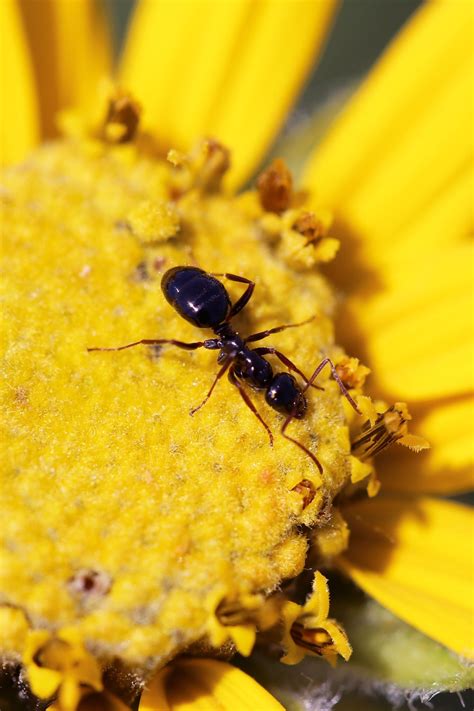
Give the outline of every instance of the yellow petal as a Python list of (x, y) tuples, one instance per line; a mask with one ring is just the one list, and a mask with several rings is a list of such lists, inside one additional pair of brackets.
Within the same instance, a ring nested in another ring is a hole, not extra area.
[(242, 711), (283, 711), (283, 707), (264, 689), (252, 678), (233, 666), (216, 660), (206, 659), (182, 659), (157, 674), (143, 694), (138, 711), (234, 711), (238, 709)]
[(56, 113), (62, 109), (75, 108), (88, 115), (101, 111), (99, 84), (109, 77), (111, 66), (111, 42), (100, 3), (90, 0), (73, 1), (69, 0), (20, 0), (25, 27), (34, 62), (35, 75), (39, 93), (43, 134), (48, 137), (56, 134)]
[(408, 401), (429, 399), (471, 392), (473, 385), (472, 302), (472, 269), (473, 261), (472, 244), (458, 244), (447, 251), (441, 249), (425, 255), (423, 261), (409, 260), (393, 265), (380, 294), (354, 304), (353, 311), (359, 329), (364, 335), (369, 364), (379, 385), (389, 394)]
[(53, 694), (57, 690), (61, 683), (63, 678), (61, 673), (52, 669), (42, 668), (31, 664), (27, 669), (27, 676), (29, 685), (34, 694), (40, 698), (47, 698)]
[(378, 267), (389, 273), (395, 264), (404, 260), (422, 259), (429, 249), (449, 248), (453, 243), (464, 241), (474, 233), (474, 223), (473, 200), (474, 178), (472, 166), (468, 165), (443, 190), (405, 229), (399, 231), (395, 238), (383, 238), (383, 224), (378, 232), (379, 239), (370, 241), (370, 262), (377, 260)]
[(208, 130), (217, 136), (233, 150), (234, 168), (230, 176), (233, 186), (243, 182), (257, 166), (285, 119), (326, 38), (337, 4), (334, 0), (289, 2), (276, 2), (265, 0), (256, 5), (253, 21), (247, 28), (245, 38), (231, 67), (225, 84), (218, 96), (211, 115)]
[(233, 2), (216, 2), (212, 0), (199, 0), (192, 2), (165, 2), (161, 0), (141, 0), (134, 14), (125, 50), (120, 79), (138, 98), (145, 108), (144, 122), (168, 145), (188, 147), (206, 131), (206, 121), (220, 87), (224, 85), (229, 68), (251, 12), (251, 0), (237, 0)]
[(376, 500), (358, 502), (345, 507), (344, 513), (351, 527), (350, 548), (339, 561), (340, 566), (361, 588), (402, 619), (459, 654), (468, 658), (474, 658), (474, 644), (472, 623), (474, 594), (472, 572), (474, 514), (470, 508), (445, 501), (438, 501), (427, 497), (410, 500), (393, 496), (379, 496)]
[(233, 641), (239, 653), (245, 656), (249, 656), (253, 649), (256, 637), (256, 630), (254, 625), (240, 625), (229, 627), (229, 636)]
[(472, 160), (473, 148), (472, 136), (473, 114), (471, 104), (473, 80), (473, 59), (469, 58), (452, 76), (447, 86), (432, 100), (428, 113), (418, 118), (414, 113), (409, 120), (410, 128), (404, 135), (392, 144), (387, 143), (383, 152), (383, 160), (370, 175), (365, 173), (358, 186), (344, 204), (343, 212), (345, 221), (356, 234), (363, 236), (365, 244), (370, 240), (396, 239), (399, 231), (430, 204)]
[(279, 662), (290, 665), (298, 664), (305, 656), (305, 651), (302, 646), (297, 646), (291, 634), (291, 630), (294, 622), (298, 619), (302, 611), (302, 606), (294, 602), (288, 600), (282, 605), (281, 616), (283, 628), (282, 646), (285, 651)]
[(61, 707), (63, 711), (75, 711), (81, 696), (81, 693), (78, 680), (70, 676), (66, 676), (62, 682), (59, 691), (60, 708)]
[(242, 181), (257, 164), (282, 123), (304, 80), (324, 39), (336, 5), (335, 0), (290, 2), (273, 2), (266, 0), (257, 3), (241, 0), (235, 2), (217, 3), (212, 0), (170, 3), (152, 0), (142, 0), (137, 8), (127, 43), (120, 79), (146, 107), (144, 121), (163, 142), (185, 149), (201, 134), (213, 135), (231, 148), (234, 168), (232, 182)]
[[(472, 5), (465, 3), (439, 2), (425, 4), (412, 18), (396, 38), (357, 93), (309, 162), (306, 172), (306, 180), (309, 185), (317, 185), (321, 201), (330, 205), (342, 205), (366, 176), (373, 176), (385, 161), (387, 149), (395, 154), (398, 141), (411, 133), (413, 127), (431, 113), (432, 103), (439, 94), (448, 90), (461, 65), (469, 60), (472, 37)], [(447, 106), (444, 118), (444, 128), (455, 128), (451, 107)], [(430, 172), (439, 173), (439, 161), (430, 166)], [(414, 196), (405, 194), (408, 201)], [(465, 97), (464, 102), (467, 108), (469, 103)], [(435, 144), (440, 139), (435, 136)]]
[(373, 473), (373, 466), (366, 462), (361, 461), (357, 458), (352, 456), (350, 457), (351, 469), (351, 482), (355, 484), (369, 476)]
[(314, 612), (319, 623), (327, 619), (329, 612), (329, 602), (330, 604), (328, 581), (319, 571), (316, 571), (313, 583), (313, 595), (309, 602), (304, 607), (305, 611)]
[(326, 620), (322, 626), (328, 633), (332, 639), (333, 646), (337, 653), (341, 655), (345, 661), (348, 661), (352, 654), (352, 648), (345, 633), (338, 624), (337, 624), (332, 620)]
[(0, 164), (12, 163), (22, 159), (38, 140), (38, 121), (36, 99), (31, 64), (26, 43), (17, 2), (13, 0), (3, 0), (0, 4), (0, 20), (2, 49), (0, 55), (0, 80), (3, 98), (0, 113)]
[(435, 403), (429, 407), (413, 408), (413, 419), (418, 432), (430, 442), (431, 450), (416, 457), (396, 447), (379, 459), (377, 468), (381, 475), (384, 490), (404, 492), (451, 494), (471, 490), (473, 485), (472, 468), (474, 460), (474, 440), (473, 433), (474, 411), (474, 399), (471, 396)]

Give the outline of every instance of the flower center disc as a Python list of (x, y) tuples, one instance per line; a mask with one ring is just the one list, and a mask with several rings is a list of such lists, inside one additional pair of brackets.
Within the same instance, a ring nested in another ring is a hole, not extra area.
[[(117, 656), (129, 664), (161, 664), (193, 642), (211, 637), (217, 607), (256, 593), (266, 598), (282, 581), (298, 574), (304, 566), (308, 543), (301, 524), (315, 526), (324, 519), (333, 498), (350, 477), (349, 442), (338, 385), (324, 371), (317, 381), (325, 390), (309, 389), (307, 416), (292, 423), (287, 431), (317, 455), (324, 471), (321, 476), (310, 458), (279, 434), (284, 418), (267, 406), (262, 392), (247, 391), (276, 438), (272, 449), (266, 433), (227, 378), (220, 381), (209, 402), (191, 418), (189, 411), (205, 397), (217, 370), (216, 353), (141, 346), (116, 353), (86, 352), (92, 346), (114, 347), (143, 338), (173, 338), (191, 342), (213, 336), (183, 321), (164, 299), (159, 285), (163, 272), (176, 265), (194, 264), (209, 272), (232, 272), (257, 282), (252, 300), (232, 323), (243, 336), (275, 326), (302, 321), (316, 314), (312, 323), (275, 335), (264, 342), (284, 352), (308, 376), (324, 356), (336, 357), (331, 319), (333, 296), (316, 269), (296, 271), (263, 237), (259, 221), (264, 213), (254, 192), (234, 198), (196, 188), (179, 194), (175, 182), (176, 169), (165, 161), (140, 157), (133, 146), (107, 147), (92, 143), (57, 143), (39, 150), (24, 165), (7, 171), (1, 192), (4, 228), (2, 298), (6, 351), (1, 370), (8, 456), (1, 487), (2, 509), (1, 588), (4, 600), (25, 610), (31, 625), (49, 628), (75, 627), (102, 658)], [(233, 302), (242, 294), (241, 285), (223, 281)], [(275, 372), (285, 368), (269, 355)]]

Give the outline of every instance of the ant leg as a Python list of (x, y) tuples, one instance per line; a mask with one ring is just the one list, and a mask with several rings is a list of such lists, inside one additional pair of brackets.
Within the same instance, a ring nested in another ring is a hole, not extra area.
[(243, 283), (248, 285), (245, 291), (239, 299), (232, 305), (226, 320), (228, 322), (238, 313), (243, 309), (250, 299), (253, 293), (255, 287), (255, 283), (247, 278), (229, 273), (213, 273), (212, 276), (220, 276), (236, 282)]
[(350, 395), (340, 378), (338, 374), (335, 366), (333, 362), (328, 358), (324, 358), (314, 371), (304, 389), (303, 391), (304, 393), (307, 389), (313, 382), (325, 366), (329, 365), (331, 369), (333, 377), (337, 383), (342, 393), (346, 398), (353, 408), (358, 414), (362, 414), (352, 397)]
[(232, 367), (228, 376), (230, 381), (233, 385), (237, 387), (241, 396), (245, 403), (265, 428), (268, 434), (270, 441), (270, 446), (274, 447), (273, 446), (273, 435), (269, 427), (258, 412), (250, 398), (246, 392), (243, 386), (239, 381), (235, 375), (234, 369)]
[(270, 335), (283, 331), (290, 328), (294, 328), (308, 324), (316, 318), (316, 315), (314, 315), (304, 321), (298, 323), (292, 324), (288, 324), (266, 330), (258, 333), (252, 334), (245, 339), (245, 343), (253, 342), (264, 339)]
[(224, 375), (227, 370), (229, 366), (231, 361), (230, 360), (226, 362), (218, 372), (205, 398), (199, 405), (195, 407), (190, 410), (190, 415), (193, 416), (198, 410), (202, 408), (204, 404), (208, 401), (216, 385), (220, 378)]
[(323, 474), (323, 469), (321, 464), (315, 455), (306, 447), (302, 443), (286, 434), (286, 430), (288, 426), (294, 417), (294, 413), (291, 413), (286, 419), (282, 426), (281, 431), (282, 436), (296, 445), (310, 457), (317, 467), (320, 473)]
[(265, 355), (270, 354), (274, 355), (290, 370), (298, 373), (305, 383), (319, 390), (325, 390), (322, 387), (309, 382), (309, 380), (299, 368), (288, 358), (284, 354), (272, 347), (263, 347), (254, 349), (254, 352), (260, 355)]
[[(317, 367), (306, 384), (302, 392), (303, 394), (313, 383), (313, 382), (325, 366), (329, 364), (334, 378), (338, 384), (341, 391), (354, 409), (358, 414), (362, 414), (342, 382), (333, 363), (329, 358), (324, 358)], [(286, 419), (282, 426), (281, 433), (285, 438), (293, 442), (311, 458), (318, 468), (321, 474), (324, 472), (319, 461), (303, 444), (286, 434), (286, 430), (291, 421), (294, 417), (294, 412), (292, 412)]]
[(141, 340), (118, 347), (109, 348), (97, 347), (88, 347), (87, 352), (96, 351), (118, 351), (133, 347), (141, 344), (146, 345), (155, 345), (170, 344), (186, 350), (194, 350), (204, 346), (204, 342), (187, 343), (172, 339), (141, 339)]

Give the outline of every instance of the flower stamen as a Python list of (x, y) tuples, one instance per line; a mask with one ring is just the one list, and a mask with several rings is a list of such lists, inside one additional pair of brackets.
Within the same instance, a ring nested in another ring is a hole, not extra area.
[(408, 434), (408, 422), (411, 418), (405, 403), (396, 403), (379, 415), (372, 426), (369, 421), (364, 424), (360, 435), (352, 444), (352, 453), (362, 461), (375, 456), (394, 443), (398, 443), (417, 451), (429, 448), (429, 444), (424, 438)]
[(313, 591), (303, 606), (290, 601), (286, 602), (283, 607), (282, 612), (284, 631), (282, 642), (286, 652), (281, 661), (287, 664), (296, 664), (307, 654), (325, 657), (330, 664), (334, 664), (338, 654), (347, 661), (351, 655), (352, 650), (344, 631), (334, 619), (328, 618), (329, 610), (329, 592), (326, 578), (320, 572), (316, 572), (313, 584)]
[(133, 99), (129, 93), (121, 90), (117, 90), (116, 94), (110, 98), (103, 127), (103, 137), (106, 142), (120, 144), (130, 142), (134, 139), (138, 128), (141, 111), (140, 105)]
[(314, 485), (309, 479), (304, 479), (291, 489), (301, 495), (302, 499), (302, 508), (305, 509), (312, 502), (314, 498), (316, 493), (316, 489)]
[(259, 197), (262, 207), (269, 212), (282, 213), (290, 207), (292, 196), (292, 175), (282, 159), (275, 159), (267, 169), (260, 174), (257, 183)]
[(293, 229), (306, 238), (306, 241), (302, 247), (307, 247), (312, 244), (315, 245), (320, 242), (327, 232), (326, 228), (322, 221), (318, 219), (313, 212), (304, 211), (298, 216), (293, 225)]
[(306, 628), (301, 622), (295, 622), (290, 631), (291, 636), (296, 645), (302, 647), (319, 656), (327, 656), (330, 654), (337, 654), (336, 646), (330, 634), (324, 629), (319, 627), (313, 628)]

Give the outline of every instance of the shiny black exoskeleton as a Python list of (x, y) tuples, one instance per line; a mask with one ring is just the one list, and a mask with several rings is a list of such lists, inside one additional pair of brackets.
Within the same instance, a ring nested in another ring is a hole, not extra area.
[[(247, 344), (264, 339), (272, 334), (308, 323), (312, 318), (301, 323), (279, 326), (242, 338), (230, 323), (231, 319), (244, 308), (252, 296), (255, 286), (254, 282), (246, 278), (228, 273), (211, 275), (196, 267), (178, 266), (167, 271), (162, 278), (161, 285), (165, 298), (182, 317), (198, 328), (212, 329), (216, 337), (202, 341), (187, 343), (173, 339), (144, 339), (116, 348), (88, 348), (89, 351), (113, 351), (126, 349), (140, 344), (151, 345), (170, 344), (186, 350), (194, 350), (201, 347), (219, 351), (217, 362), (221, 366), (204, 400), (189, 412), (193, 414), (207, 402), (220, 378), (228, 371), (229, 380), (238, 390), (243, 400), (266, 429), (272, 445), (273, 441), (272, 432), (255, 407), (245, 388), (245, 384), (256, 390), (266, 390), (266, 402), (274, 409), (287, 416), (280, 430), (283, 436), (293, 442), (307, 454), (322, 472), (322, 468), (315, 455), (302, 444), (285, 433), (292, 418), (302, 419), (307, 409), (306, 390), (311, 386), (316, 387), (313, 382), (324, 367), (328, 364), (343, 393), (357, 412), (357, 407), (342, 383), (332, 362), (327, 358), (323, 359), (309, 379), (284, 354), (272, 347), (249, 348)], [(216, 276), (222, 276), (232, 281), (247, 284), (246, 289), (240, 298), (232, 304), (226, 289)], [(302, 389), (294, 376), (286, 372), (275, 373), (265, 356), (274, 355), (290, 370), (298, 374), (306, 383)]]

